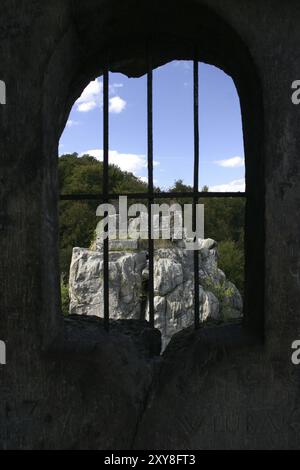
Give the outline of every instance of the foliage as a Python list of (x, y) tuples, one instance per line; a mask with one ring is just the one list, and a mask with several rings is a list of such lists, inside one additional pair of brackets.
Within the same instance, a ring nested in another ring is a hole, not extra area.
[[(212, 198), (207, 197), (198, 199), (200, 204), (204, 204), (205, 224), (205, 238), (212, 238), (218, 242), (219, 256), (219, 267), (224, 271), (226, 275), (237, 287), (242, 294), (244, 290), (244, 228), (245, 200), (242, 198)], [(192, 191), (192, 187), (184, 184), (182, 180), (177, 180), (169, 191), (188, 192)], [(191, 203), (193, 199), (183, 198), (179, 198), (177, 202), (181, 204)], [(203, 192), (208, 192), (209, 188), (205, 185), (202, 189)]]
[[(101, 202), (100, 198), (99, 201), (60, 201), (59, 206), (60, 234), (60, 264), (63, 277), (66, 281), (68, 280), (69, 270), (73, 247), (89, 247), (94, 238), (95, 227), (99, 221), (96, 216), (96, 208)], [(58, 163), (59, 189), (61, 194), (100, 194), (102, 191), (102, 176), (103, 164), (93, 157), (86, 155), (79, 157), (77, 153), (60, 156)], [(110, 192), (145, 192), (147, 189), (147, 185), (134, 175), (128, 172), (124, 172), (115, 165), (109, 165), (109, 178)]]
[(214, 282), (212, 279), (207, 278), (203, 283), (203, 287), (208, 291), (212, 292), (219, 301), (221, 319), (226, 322), (230, 317), (230, 312), (231, 310), (226, 300), (230, 298), (234, 295), (234, 291), (233, 287), (229, 286), (223, 281), (219, 283)]
[[(244, 251), (243, 244), (245, 204), (243, 198), (212, 198), (206, 197), (199, 200), (205, 207), (205, 237), (215, 239), (219, 245), (219, 266), (233, 283), (243, 292), (244, 272)], [(100, 198), (99, 201), (82, 200), (78, 201), (60, 201), (59, 206), (60, 228), (60, 260), (63, 282), (67, 284), (73, 247), (91, 247), (95, 238), (95, 228), (97, 224), (96, 209), (101, 202)], [(80, 157), (76, 153), (61, 156), (58, 163), (59, 189), (61, 194), (100, 194), (102, 190), (102, 179), (103, 163), (88, 155)], [(109, 185), (111, 193), (143, 192), (147, 191), (147, 184), (131, 173), (123, 171), (115, 165), (109, 165)], [(168, 190), (174, 192), (192, 192), (192, 187), (184, 184), (182, 180), (177, 180)], [(177, 202), (181, 204), (191, 203), (193, 198), (180, 198), (175, 201), (173, 197), (171, 202)], [(170, 200), (159, 199), (160, 203), (166, 202), (170, 204)], [(206, 185), (202, 190), (206, 192), (210, 189)], [(154, 189), (159, 192), (159, 188)], [(137, 201), (131, 200), (132, 203)]]
[(238, 243), (231, 240), (226, 240), (219, 243), (218, 247), (219, 251), (219, 268), (226, 273), (226, 275), (230, 281), (234, 283), (241, 293), (243, 295), (244, 285), (244, 250), (240, 247)]
[(68, 284), (65, 283), (63, 279), (63, 277), (61, 277), (61, 298), (62, 312), (64, 316), (68, 315), (69, 311), (69, 302), (70, 304), (69, 293)]

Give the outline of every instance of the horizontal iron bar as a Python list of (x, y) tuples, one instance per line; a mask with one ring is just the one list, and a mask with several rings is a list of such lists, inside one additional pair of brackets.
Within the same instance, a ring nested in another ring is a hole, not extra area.
[[(107, 200), (117, 199), (121, 196), (126, 196), (130, 199), (148, 199), (154, 197), (154, 199), (158, 199), (183, 198), (192, 198), (195, 196), (199, 198), (220, 198), (224, 197), (237, 198), (237, 197), (244, 198), (248, 197), (246, 192), (196, 192), (190, 191), (192, 192), (154, 192), (153, 196), (147, 192), (143, 193), (123, 193), (109, 194), (107, 197)], [(75, 200), (96, 200), (101, 201), (106, 199), (102, 193), (97, 194), (60, 194), (60, 201)]]

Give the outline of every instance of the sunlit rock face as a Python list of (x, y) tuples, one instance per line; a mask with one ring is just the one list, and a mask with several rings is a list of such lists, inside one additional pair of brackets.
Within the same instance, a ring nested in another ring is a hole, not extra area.
[[(163, 350), (174, 334), (194, 323), (194, 281), (193, 264), (194, 252), (178, 246), (178, 242), (171, 243), (169, 248), (159, 248), (159, 241), (154, 258), (154, 292), (155, 326), (161, 331)], [(114, 319), (148, 319), (149, 314), (148, 299), (148, 270), (147, 251), (128, 250), (128, 241), (111, 241), (110, 248), (109, 276), (110, 282), (110, 317)], [(218, 258), (217, 243), (210, 239), (199, 240), (200, 245), (199, 256), (199, 281), (200, 321), (224, 321), (241, 317), (243, 307), (242, 298), (235, 285), (227, 279), (225, 273), (218, 268)], [(70, 313), (103, 317), (103, 254), (102, 247), (98, 245), (94, 251), (83, 248), (74, 248), (70, 270)]]
[[(110, 252), (109, 275), (110, 287), (109, 291), (110, 305), (110, 316), (115, 319), (141, 319), (141, 298), (143, 291), (142, 282), (142, 272), (146, 265), (146, 252)], [(70, 284), (70, 313), (89, 315), (93, 315), (103, 317), (103, 299), (104, 295), (103, 286), (103, 254), (99, 251), (92, 251), (81, 248), (74, 248), (71, 264), (69, 286)]]

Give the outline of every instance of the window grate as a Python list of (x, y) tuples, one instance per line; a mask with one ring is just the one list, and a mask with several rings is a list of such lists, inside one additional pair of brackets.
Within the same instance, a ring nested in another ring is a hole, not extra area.
[(152, 227), (151, 206), (154, 202), (153, 195), (153, 127), (153, 78), (152, 61), (150, 55), (148, 55), (147, 93), (147, 120), (148, 160), (148, 247), (149, 279), (148, 283), (149, 293), (149, 323), (151, 327), (154, 327), (154, 241), (152, 235)]
[[(192, 198), (195, 194), (198, 198), (222, 198), (226, 197), (231, 198), (244, 198), (247, 196), (246, 192), (205, 192), (199, 191), (195, 193), (194, 191), (182, 192), (157, 192), (153, 191), (153, 197), (156, 199), (187, 198)], [(60, 200), (64, 201), (81, 200), (95, 200), (104, 202), (104, 197), (103, 193), (75, 193), (71, 194), (60, 194)], [(149, 199), (149, 192), (137, 193), (121, 193), (116, 193), (108, 194), (107, 199), (110, 200), (118, 199), (121, 196), (127, 196), (128, 199)]]
[[(103, 197), (104, 203), (108, 203), (109, 174), (109, 69), (107, 66), (104, 71), (103, 82), (103, 188)], [(103, 268), (104, 298), (104, 325), (106, 330), (109, 331), (109, 245), (108, 228), (106, 225), (105, 230), (107, 234), (104, 241), (103, 248)]]
[[(194, 59), (193, 66), (193, 74), (194, 78), (193, 89), (193, 93), (194, 101), (193, 99), (194, 115), (194, 175), (193, 198), (193, 230), (196, 234), (196, 210), (198, 202), (199, 182), (199, 85), (199, 70), (198, 61)], [(199, 299), (199, 254), (198, 250), (194, 250), (194, 321), (195, 329), (198, 329), (200, 324)]]
[[(147, 200), (148, 206), (148, 247), (149, 269), (149, 325), (154, 328), (154, 241), (152, 237), (152, 228), (151, 205), (155, 199), (188, 198), (193, 198), (193, 231), (196, 231), (196, 208), (200, 198), (247, 198), (246, 192), (207, 192), (199, 191), (199, 64), (196, 57), (193, 62), (193, 101), (194, 123), (194, 178), (193, 191), (183, 192), (172, 192), (154, 191), (153, 180), (153, 67), (151, 57), (148, 54), (147, 91), (147, 139), (148, 153), (147, 157), (148, 169), (148, 191), (143, 193), (109, 193), (109, 66), (105, 67), (103, 75), (103, 189), (102, 193), (90, 194), (60, 194), (60, 201), (87, 200), (96, 200), (105, 204), (110, 200), (117, 199), (121, 196), (126, 196), (130, 199), (138, 199)], [(103, 250), (104, 282), (104, 321), (105, 329), (109, 332), (109, 236), (104, 239)], [(194, 250), (194, 324), (196, 330), (200, 325), (199, 296), (199, 261), (198, 250)], [(108, 231), (107, 225), (104, 230)]]

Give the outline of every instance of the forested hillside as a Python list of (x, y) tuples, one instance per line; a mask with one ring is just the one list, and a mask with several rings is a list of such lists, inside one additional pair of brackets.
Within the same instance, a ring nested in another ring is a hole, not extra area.
[[(89, 247), (94, 235), (94, 231), (99, 220), (96, 216), (96, 209), (101, 201), (60, 201), (59, 206), (60, 234), (60, 259), (61, 271), (65, 280), (68, 276), (72, 252), (72, 248), (76, 246), (85, 247)], [(79, 158), (77, 153), (62, 156), (59, 159), (58, 165), (59, 177), (59, 186), (60, 194), (72, 194), (79, 193), (84, 194), (100, 193), (102, 190), (102, 171), (103, 165), (93, 157), (87, 155)], [(131, 173), (121, 171), (116, 165), (109, 165), (109, 176), (110, 192), (143, 192), (147, 190), (147, 185)]]
[[(226, 274), (229, 279), (236, 284), (241, 293), (243, 293), (244, 271), (244, 200), (240, 198), (205, 198), (198, 202), (205, 204), (205, 237), (215, 239), (219, 244), (219, 251), (220, 257), (219, 266)], [(89, 247), (94, 236), (94, 231), (98, 221), (96, 217), (96, 209), (100, 202), (84, 200), (86, 201), (60, 201), (59, 206), (60, 228), (60, 262), (63, 281), (67, 282), (73, 246)], [(60, 194), (89, 193), (100, 193), (102, 189), (102, 163), (88, 155), (80, 157), (76, 153), (60, 156), (58, 165)], [(147, 190), (147, 185), (131, 173), (121, 171), (116, 165), (109, 165), (109, 178), (110, 192), (143, 192)], [(185, 185), (180, 181), (176, 181), (170, 191), (191, 191), (192, 187)], [(187, 199), (176, 201), (183, 203), (192, 202)], [(208, 192), (208, 187), (202, 189)]]

